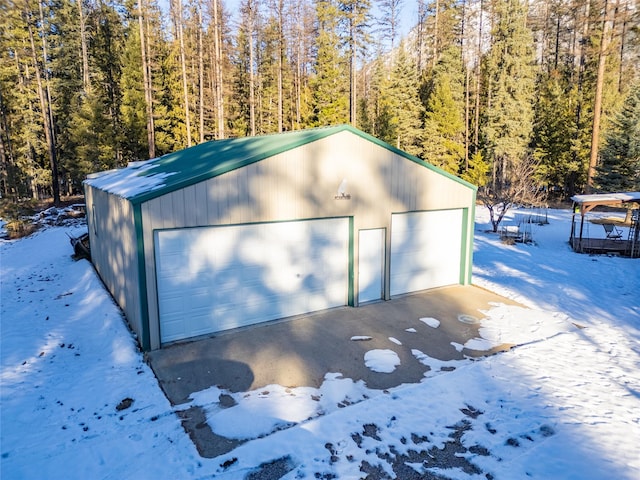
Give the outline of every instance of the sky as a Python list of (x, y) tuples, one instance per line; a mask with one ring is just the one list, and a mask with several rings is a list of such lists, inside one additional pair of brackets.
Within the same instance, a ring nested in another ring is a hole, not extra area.
[[(399, 34), (401, 38), (407, 35), (411, 28), (413, 28), (417, 22), (417, 3), (413, 0), (404, 0), (400, 12), (400, 30)], [(241, 0), (222, 0), (225, 9), (231, 14), (234, 21), (239, 21), (239, 11)], [(378, 8), (379, 1), (373, 0), (372, 2), (372, 14), (376, 17), (380, 16)], [(169, 6), (169, 0), (159, 0), (159, 3), (164, 12), (168, 12)]]
[[(254, 391), (228, 393), (215, 386), (192, 394), (188, 405), (172, 406), (165, 397), (120, 312), (87, 260), (73, 261), (68, 237), (86, 232), (86, 225), (77, 222), (61, 227), (48, 227), (22, 240), (0, 240), (0, 477), (15, 479), (41, 478), (96, 479), (124, 478), (239, 479), (271, 468), (280, 471), (278, 478), (363, 478), (369, 471), (405, 479), (412, 475), (436, 474), (449, 479), (512, 478), (559, 479), (640, 479), (640, 304), (640, 259), (575, 254), (568, 245), (571, 211), (548, 210), (549, 225), (533, 225), (533, 244), (506, 245), (490, 232), (487, 210), (478, 206), (476, 214), (473, 283), (522, 304), (518, 306), (497, 303), (479, 313), (481, 333), (466, 346), (482, 350), (499, 343), (514, 343), (513, 350), (477, 360), (439, 361), (397, 340), (443, 327), (429, 312), (411, 320), (413, 327), (385, 340), (385, 348), (371, 349), (360, 361), (381, 375), (398, 367), (398, 352), (405, 348), (426, 367), (423, 381), (381, 391), (343, 376), (339, 371), (326, 373), (320, 388), (271, 386)], [(202, 458), (180, 424), (180, 410), (199, 405), (213, 431), (245, 442), (229, 453), (213, 459)], [(452, 463), (443, 462), (445, 447), (457, 449)], [(513, 223), (520, 212), (510, 212), (504, 221)], [(226, 395), (234, 398), (233, 407), (221, 400)], [(591, 235), (605, 234), (602, 228), (591, 228)]]

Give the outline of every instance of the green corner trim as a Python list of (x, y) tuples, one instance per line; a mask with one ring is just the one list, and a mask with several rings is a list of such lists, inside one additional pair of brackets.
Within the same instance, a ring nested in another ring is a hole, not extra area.
[(462, 231), (461, 254), (460, 277), (460, 283), (463, 285), (470, 285), (472, 277), (473, 259), (474, 231), (475, 207), (475, 194), (470, 208), (463, 208), (463, 220)]
[(146, 273), (146, 268), (143, 231), (141, 205), (139, 204), (133, 204), (134, 220), (137, 245), (138, 277), (139, 281), (138, 285), (140, 301), (140, 313), (141, 317), (140, 321), (141, 329), (141, 344), (143, 351), (147, 351), (151, 350), (150, 339), (149, 312), (148, 303)]
[(349, 255), (348, 264), (348, 306), (355, 307), (354, 290), (354, 264), (355, 266), (354, 257), (354, 218), (352, 215), (349, 219), (349, 250), (348, 257)]
[(468, 237), (468, 256), (467, 279), (467, 284), (471, 285), (472, 283), (473, 257), (474, 253), (475, 231), (475, 224), (476, 196), (474, 191), (474, 193), (471, 206), (469, 216), (470, 214), (469, 225), (470, 231)]

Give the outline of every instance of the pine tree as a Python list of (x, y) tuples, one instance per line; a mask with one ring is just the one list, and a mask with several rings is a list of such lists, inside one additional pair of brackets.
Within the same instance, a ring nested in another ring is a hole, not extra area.
[(158, 44), (157, 53), (157, 70), (154, 74), (154, 82), (157, 100), (154, 107), (156, 138), (156, 154), (160, 155), (184, 148), (186, 144), (186, 132), (184, 120), (184, 112), (181, 100), (182, 85), (177, 51), (174, 45), (166, 44)]
[(365, 104), (361, 109), (366, 119), (364, 123), (367, 126), (365, 130), (372, 135), (389, 142), (393, 142), (394, 137), (391, 114), (391, 107), (389, 99), (390, 75), (388, 74), (389, 68), (386, 64), (384, 57), (380, 57), (373, 63), (370, 86), (365, 98), (361, 100)]
[(2, 115), (2, 166), (6, 181), (5, 192), (11, 198), (38, 197), (41, 190), (47, 187), (47, 167), (46, 148), (43, 141), (44, 135), (42, 122), (39, 115), (38, 101), (31, 58), (29, 51), (29, 38), (23, 14), (24, 5), (18, 5), (14, 3), (7, 6), (3, 13), (6, 22), (4, 28), (0, 30), (0, 44), (3, 54), (0, 58), (0, 83)]
[(389, 131), (384, 139), (398, 148), (406, 151), (411, 154), (418, 156), (422, 154), (422, 116), (424, 112), (419, 95), (419, 86), (416, 67), (406, 50), (405, 44), (401, 42), (397, 59), (390, 78), (387, 100), (383, 106), (383, 115), (389, 115)]
[(575, 135), (575, 114), (576, 92), (564, 79), (560, 72), (554, 70), (542, 78), (538, 84), (538, 97), (535, 108), (535, 118), (532, 144), (535, 158), (539, 160), (538, 175), (543, 185), (548, 188), (551, 193), (555, 192), (560, 195), (572, 194), (573, 187), (576, 183), (583, 184), (585, 180), (584, 174), (586, 162), (579, 160), (585, 156), (574, 154), (573, 146)]
[(279, 126), (280, 110), (278, 80), (279, 82), (279, 32), (276, 18), (271, 17), (266, 20), (266, 23), (261, 30), (261, 36), (258, 72), (259, 83), (258, 84), (258, 131), (261, 133), (274, 133), (278, 132)]
[(499, 0), (495, 6), (495, 10), (497, 17), (493, 32), (493, 40), (486, 61), (486, 72), (488, 77), (488, 103), (483, 131), (494, 167), (494, 182), (503, 183), (508, 181), (518, 162), (526, 157), (533, 128), (533, 104), (536, 72), (534, 63), (532, 35), (526, 24), (526, 12), (521, 0)]
[(640, 191), (640, 83), (636, 83), (627, 96), (622, 108), (611, 122), (611, 127), (605, 139), (605, 143), (601, 153), (601, 161), (596, 179), (596, 183), (599, 189), (609, 192), (620, 191)]
[(371, 5), (369, 0), (339, 0), (339, 6), (346, 26), (345, 41), (348, 46), (349, 78), (349, 100), (350, 122), (353, 126), (357, 126), (357, 80), (358, 58), (359, 54), (364, 50), (368, 37), (366, 30), (369, 21)]
[(107, 163), (112, 167), (125, 165), (122, 146), (123, 140), (123, 131), (121, 117), (121, 107), (122, 95), (121, 84), (122, 66), (121, 62), (124, 43), (124, 28), (119, 14), (114, 7), (100, 2), (89, 16), (90, 23), (93, 33), (89, 51), (92, 86), (91, 93), (87, 94), (88, 104), (87, 108), (92, 111), (97, 132), (105, 132), (104, 136), (99, 135), (104, 143), (100, 147), (101, 155), (106, 155), (108, 151), (112, 157)]
[[(45, 8), (39, 1), (37, 11), (32, 10), (33, 6), (28, 2), (25, 2), (24, 17), (28, 33), (31, 61), (35, 78), (40, 110), (50, 169), (51, 188), (54, 204), (58, 205), (60, 201), (60, 196), (57, 153), (56, 149), (50, 77), (49, 37), (54, 31), (51, 20), (52, 10), (48, 7), (45, 13)], [(35, 43), (38, 36), (39, 42)]]
[[(79, 12), (80, 5), (75, 5), (69, 0), (62, 0), (55, 9), (55, 13), (58, 33), (57, 40), (52, 49), (52, 88), (55, 93), (53, 105), (56, 131), (56, 146), (58, 155), (60, 176), (66, 193), (78, 193), (82, 191), (81, 183), (84, 178), (71, 177), (70, 170), (74, 169), (76, 158), (75, 145), (71, 138), (71, 123), (74, 113), (78, 107), (81, 94), (85, 89), (82, 49), (82, 37), (81, 22)], [(89, 74), (88, 70), (86, 74), (87, 82)]]
[(434, 69), (427, 91), (426, 109), (424, 127), (423, 155), (425, 159), (451, 173), (458, 174), (465, 159), (464, 90), (464, 76), (460, 49), (456, 47), (449, 47), (442, 55), (440, 60)]
[(121, 88), (122, 93), (121, 112), (123, 135), (123, 156), (126, 161), (133, 161), (146, 158), (148, 154), (148, 146), (146, 108), (140, 38), (140, 30), (134, 6), (130, 0), (127, 12), (127, 21), (125, 34), (126, 40), (122, 54), (122, 65)]
[(317, 53), (314, 69), (315, 73), (311, 81), (313, 115), (312, 124), (316, 126), (334, 125), (349, 122), (349, 84), (348, 65), (341, 47), (341, 41), (338, 31), (340, 15), (336, 0), (316, 0), (317, 28), (317, 35), (316, 39)]
[(378, 7), (381, 13), (378, 21), (378, 25), (382, 35), (382, 39), (381, 43), (385, 45), (389, 52), (393, 52), (396, 46), (396, 39), (398, 38), (400, 31), (400, 16), (403, 6), (404, 0), (381, 0), (378, 5)]
[(480, 188), (486, 186), (487, 182), (488, 182), (489, 166), (482, 157), (482, 153), (479, 151), (473, 154), (469, 160), (469, 167), (461, 174), (461, 178), (479, 187)]

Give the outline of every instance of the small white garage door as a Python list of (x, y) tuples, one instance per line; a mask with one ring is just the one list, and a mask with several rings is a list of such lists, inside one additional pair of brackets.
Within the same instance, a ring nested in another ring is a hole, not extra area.
[(390, 273), (390, 295), (397, 295), (442, 286), (460, 283), (463, 210), (459, 209), (451, 210), (420, 212), (411, 212), (392, 215)]
[(316, 220), (156, 231), (155, 237), (156, 267), (161, 339), (163, 343), (348, 304), (349, 256), (349, 219), (342, 218)]
[(384, 272), (385, 250), (385, 229), (370, 229), (359, 231), (358, 253), (358, 301), (360, 304), (371, 301), (380, 300), (384, 295)]

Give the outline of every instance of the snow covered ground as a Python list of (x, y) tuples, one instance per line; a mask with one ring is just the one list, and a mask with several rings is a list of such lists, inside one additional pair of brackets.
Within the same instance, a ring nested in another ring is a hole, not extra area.
[[(477, 208), (473, 282), (531, 308), (496, 305), (480, 314), (482, 336), (466, 346), (479, 349), (506, 342), (519, 345), (509, 352), (474, 361), (442, 362), (414, 349), (413, 356), (431, 368), (422, 383), (375, 391), (336, 372), (328, 372), (321, 388), (286, 389), (277, 385), (233, 397), (235, 406), (223, 409), (217, 387), (193, 394), (191, 405), (202, 406), (213, 431), (247, 441), (230, 453), (214, 459), (201, 458), (160, 389), (121, 316), (87, 261), (73, 261), (67, 234), (80, 235), (83, 226), (47, 228), (26, 239), (0, 242), (1, 291), (0, 382), (0, 475), (3, 479), (40, 478), (150, 478), (337, 478), (568, 479), (640, 479), (640, 260), (574, 254), (567, 245), (571, 213), (559, 210), (549, 211), (549, 225), (533, 227), (534, 245), (503, 245), (488, 229), (486, 210)], [(377, 371), (393, 370), (399, 360), (393, 349), (399, 342), (391, 336), (388, 350), (372, 350), (362, 361)], [(440, 321), (426, 312), (414, 321), (439, 329)]]

